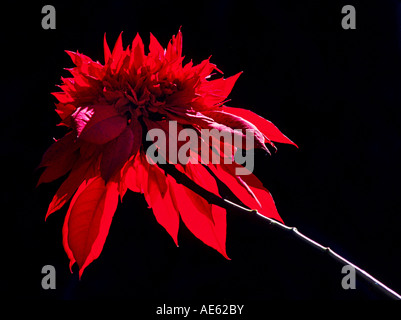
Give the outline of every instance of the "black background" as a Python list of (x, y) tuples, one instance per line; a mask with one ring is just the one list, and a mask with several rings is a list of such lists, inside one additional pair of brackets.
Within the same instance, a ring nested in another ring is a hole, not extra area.
[[(3, 163), (2, 192), (2, 233), (5, 237), (2, 264), (8, 266), (4, 279), (8, 296), (16, 298), (71, 299), (121, 298), (158, 304), (176, 300), (176, 306), (191, 303), (228, 302), (265, 304), (268, 300), (366, 300), (387, 298), (358, 277), (356, 290), (343, 290), (341, 286), (341, 265), (289, 235), (271, 228), (263, 221), (239, 213), (228, 213), (227, 250), (232, 260), (228, 261), (194, 237), (183, 225), (179, 230), (179, 249), (156, 221), (141, 195), (128, 192), (116, 212), (102, 255), (88, 267), (79, 282), (77, 270), (71, 275), (61, 239), (61, 231), (66, 207), (44, 220), (47, 206), (61, 181), (35, 188), (39, 174), (34, 170), (53, 137), (60, 138), (66, 131), (57, 126), (58, 117), (54, 110), (54, 99), (50, 94), (72, 64), (64, 50), (79, 51), (103, 63), (103, 36), (105, 32), (111, 47), (122, 30), (125, 48), (138, 31), (147, 46), (151, 31), (164, 47), (181, 26), (184, 39), (183, 55), (197, 63), (208, 57), (228, 76), (244, 70), (231, 95), (230, 106), (249, 108), (273, 122), (300, 147), (279, 144), (278, 152), (269, 157), (257, 154), (255, 173), (271, 192), (284, 222), (323, 244), (329, 246), (397, 291), (401, 292), (400, 224), (401, 158), (400, 4), (395, 1), (328, 1), (242, 1), (164, 2), (132, 0), (100, 4), (96, 1), (61, 1), (2, 4), (2, 15), (13, 19), (2, 19), (1, 80), (1, 147)], [(343, 30), (341, 8), (347, 4), (355, 5), (357, 14), (357, 30)], [(56, 7), (56, 30), (43, 30), (41, 9), (47, 3)], [(56, 290), (43, 290), (41, 268), (48, 263), (56, 268)]]

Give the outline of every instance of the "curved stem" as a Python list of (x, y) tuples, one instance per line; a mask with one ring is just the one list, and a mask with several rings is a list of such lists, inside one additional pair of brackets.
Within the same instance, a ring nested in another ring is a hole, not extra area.
[(165, 172), (166, 174), (170, 174), (176, 181), (176, 182), (184, 185), (204, 198), (210, 203), (221, 207), (225, 209), (235, 209), (242, 212), (251, 213), (264, 219), (269, 222), (269, 224), (282, 230), (290, 232), (296, 236), (299, 239), (311, 246), (327, 254), (339, 262), (345, 265), (349, 265), (354, 268), (361, 277), (388, 296), (390, 299), (401, 300), (401, 295), (388, 287), (361, 268), (352, 263), (328, 247), (322, 245), (299, 232), (297, 228), (287, 226), (276, 220), (265, 216), (261, 214), (256, 210), (250, 209), (226, 199), (224, 199), (212, 193), (198, 185), (187, 176), (179, 171), (171, 164), (158, 164)]
[(319, 250), (328, 254), (333, 258), (339, 262), (345, 265), (349, 265), (355, 269), (358, 273), (358, 274), (385, 294), (389, 297), (396, 300), (401, 300), (401, 295), (396, 292), (388, 287), (368, 273), (364, 270), (349, 261), (334, 251), (330, 247), (326, 247), (311, 239), (300, 232), (298, 230), (296, 227), (290, 227), (285, 225), (280, 222), (273, 219), (267, 217), (261, 214), (256, 210), (251, 210), (225, 199), (223, 200), (231, 206), (248, 213), (253, 213), (262, 218), (268, 221), (271, 225), (279, 228), (283, 230), (292, 232), (296, 237), (305, 242), (311, 246)]

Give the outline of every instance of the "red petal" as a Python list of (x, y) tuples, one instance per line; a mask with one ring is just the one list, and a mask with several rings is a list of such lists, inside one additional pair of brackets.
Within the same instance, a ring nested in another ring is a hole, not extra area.
[(237, 74), (226, 79), (222, 78), (210, 81), (206, 81), (202, 83), (198, 90), (200, 95), (204, 96), (204, 103), (209, 106), (214, 106), (225, 100), (232, 90), (235, 83), (242, 72)]
[(91, 61), (92, 60), (88, 57), (77, 52), (73, 52), (68, 50), (65, 50), (65, 51), (69, 56), (74, 64), (75, 64), (79, 71), (84, 72), (82, 73), (87, 73), (87, 65), (89, 61)]
[(113, 61), (111, 65), (111, 68), (114, 69), (116, 68), (122, 56), (124, 49), (123, 51), (122, 38), (122, 32), (121, 32), (116, 42), (111, 55)]
[(168, 176), (169, 184), (174, 193), (178, 210), (183, 221), (187, 228), (199, 239), (207, 245), (215, 249), (222, 254), (225, 258), (229, 259), (226, 253), (226, 211), (218, 206), (208, 204), (209, 212), (207, 213), (213, 217), (213, 223), (204, 212), (200, 210), (200, 206), (195, 203), (206, 202), (203, 198), (187, 188), (187, 187), (177, 183), (171, 176)]
[(138, 33), (133, 41), (129, 64), (130, 69), (133, 64), (135, 69), (137, 69), (141, 66), (143, 65), (144, 57), (145, 57), (144, 52), (144, 45), (142, 40)]
[(75, 138), (71, 131), (55, 142), (47, 149), (42, 158), (41, 162), (38, 167), (48, 166), (56, 163), (79, 148), (80, 144), (75, 142)]
[(261, 206), (260, 213), (267, 217), (272, 218), (284, 223), (278, 212), (272, 196), (268, 190), (267, 190), (256, 176), (252, 174), (245, 176), (240, 176), (249, 186), (253, 192), (260, 202)]
[(149, 204), (152, 208), (156, 219), (160, 225), (164, 227), (165, 229), (173, 239), (176, 245), (178, 246), (179, 217), (178, 211), (175, 205), (170, 190), (162, 197), (158, 197), (152, 201), (152, 204)]
[(80, 138), (86, 141), (97, 144), (102, 144), (106, 143), (119, 136), (126, 127), (126, 119), (120, 116), (116, 116), (102, 121), (102, 122), (97, 124), (93, 126), (88, 130), (83, 133)]
[(57, 161), (58, 162), (48, 166), (41, 175), (39, 180), (37, 184), (37, 186), (41, 184), (42, 183), (48, 183), (57, 179), (63, 176), (69, 172), (72, 168), (79, 156), (79, 152), (75, 152), (66, 156), (61, 158)]
[(75, 105), (69, 104), (58, 103), (56, 107), (56, 111), (57, 113), (63, 121), (73, 113), (76, 109)]
[(158, 41), (153, 35), (154, 34), (150, 33), (150, 38), (149, 51), (149, 55), (159, 59), (160, 60), (164, 55), (164, 50), (163, 48)]
[(103, 179), (107, 182), (114, 173), (123, 166), (123, 165), (128, 159), (131, 154), (132, 149), (133, 145), (133, 135), (132, 130), (127, 127), (117, 138), (107, 143), (104, 150), (100, 165), (100, 169)]
[(63, 236), (63, 246), (66, 252), (68, 257), (70, 260), (69, 266), (71, 273), (72, 271), (72, 267), (73, 265), (76, 261), (74, 257), (73, 253), (69, 246), (68, 239), (68, 224), (66, 223), (67, 219), (67, 216), (69, 216), (70, 212), (70, 208), (74, 205), (78, 197), (85, 189), (88, 183), (89, 182), (84, 180), (81, 184), (77, 185), (79, 186), (75, 193), (75, 194), (72, 200), (71, 199), (70, 207), (67, 212), (67, 215), (65, 218), (62, 230)]
[(210, 56), (208, 59), (204, 60), (198, 65), (193, 68), (196, 73), (198, 73), (200, 78), (203, 79), (210, 75), (213, 70), (215, 70), (221, 73), (222, 75), (222, 71), (218, 69), (216, 65), (211, 63), (210, 62)]
[(76, 164), (65, 181), (61, 185), (54, 196), (48, 208), (47, 213), (45, 219), (52, 213), (62, 208), (67, 201), (71, 198), (74, 193), (83, 181), (93, 176), (94, 172), (93, 167), (91, 171), (91, 166), (93, 165), (93, 161), (87, 161), (83, 163), (81, 162)]
[[(246, 136), (246, 130), (250, 130), (253, 134), (254, 140), (254, 148), (261, 148), (266, 150), (266, 146), (264, 144), (264, 138), (262, 134), (255, 125), (244, 119), (240, 117), (227, 113), (219, 111), (208, 111), (203, 113), (209, 117), (213, 118), (214, 121), (225, 126), (219, 130), (219, 125), (211, 124), (220, 131), (223, 130), (229, 131), (233, 134), (240, 134), (235, 129), (241, 130), (242, 140), (242, 149), (247, 149)], [(231, 138), (234, 139), (234, 137)]]
[(65, 104), (69, 104), (74, 102), (74, 100), (68, 93), (64, 92), (54, 92), (52, 93), (51, 93), (59, 102)]
[(135, 166), (135, 165), (138, 160), (139, 154), (135, 157), (133, 161), (131, 161), (125, 166), (123, 172), (124, 170), (123, 178), (122, 180), (127, 188), (134, 192), (140, 192), (142, 191), (140, 185), (138, 181), (139, 177), (141, 174), (140, 170), (144, 170), (142, 166), (139, 167)]
[[(218, 251), (225, 257), (229, 259), (226, 253), (225, 240), (226, 242), (226, 210), (218, 206), (210, 204), (202, 197), (196, 194), (187, 187), (181, 185), (178, 189), (181, 192), (175, 192), (176, 200), (183, 222), (194, 235), (205, 243)], [(202, 164), (189, 164), (185, 165), (185, 174), (197, 184), (207, 190), (219, 196), (219, 192), (217, 184), (214, 178), (206, 169)]]
[(166, 51), (166, 59), (170, 61), (172, 61), (176, 59), (181, 57), (182, 51), (182, 34), (180, 30), (179, 29), (177, 36), (173, 36), (168, 45)]
[[(238, 164), (234, 163), (232, 164), (225, 164), (220, 167), (224, 169), (223, 170), (235, 177), (242, 180), (246, 187), (248, 186), (259, 203), (256, 203), (252, 200), (244, 193), (239, 191), (238, 187), (234, 187), (234, 184), (229, 184), (230, 189), (234, 192), (236, 191), (235, 195), (247, 206), (252, 209), (256, 209), (262, 214), (267, 217), (272, 218), (284, 223), (278, 212), (276, 207), (272, 196), (268, 190), (264, 187), (262, 183), (255, 175), (251, 173), (237, 177), (235, 174), (235, 169), (241, 167), (242, 171), (247, 169)], [(222, 178), (221, 173), (218, 178)], [(213, 171), (215, 169), (210, 166)], [(222, 179), (223, 183), (225, 181)]]
[(224, 106), (221, 109), (224, 111), (240, 117), (252, 123), (270, 140), (275, 142), (291, 144), (297, 147), (297, 145), (284, 135), (273, 123), (269, 121), (249, 110), (240, 108), (235, 108)]
[(109, 105), (94, 105), (88, 107), (80, 108), (72, 115), (77, 133), (78, 137), (85, 141), (97, 144), (104, 144), (119, 136), (126, 127), (127, 125), (127, 120), (123, 116), (119, 115), (113, 107)]
[(252, 209), (260, 209), (260, 203), (252, 191), (246, 183), (242, 180), (240, 176), (235, 175), (235, 169), (234, 167), (239, 165), (235, 164), (231, 165), (222, 163), (223, 164), (217, 164), (209, 165), (208, 167), (216, 176), (219, 180), (231, 190), (236, 197), (247, 206)]
[(42, 183), (47, 183), (55, 180), (64, 175), (71, 170), (79, 155), (77, 151), (81, 144), (76, 142), (73, 133), (69, 132), (62, 138), (58, 140), (50, 146), (43, 156), (39, 167), (47, 166), (47, 167), (41, 175), (37, 185), (38, 186)]
[(168, 187), (165, 174), (157, 165), (151, 165), (147, 164), (148, 171), (147, 188), (145, 194), (146, 201), (153, 210), (155, 217), (159, 224), (163, 226), (173, 239), (177, 246), (179, 241), (177, 239), (179, 227), (179, 215), (176, 206), (175, 201), (172, 196), (171, 191)]
[(79, 267), (79, 277), (87, 266), (100, 255), (110, 228), (111, 222), (118, 203), (118, 196), (117, 183), (110, 181), (107, 185), (101, 177), (96, 177), (82, 184), (71, 202), (71, 204), (66, 216), (63, 228), (63, 244), (72, 264), (75, 260)]
[(104, 34), (104, 55), (105, 63), (106, 65), (109, 60), (111, 56), (111, 52), (107, 43), (106, 38), (106, 34)]
[(132, 122), (133, 139), (132, 154), (134, 156), (137, 154), (141, 146), (142, 142), (142, 127), (140, 123), (137, 119), (133, 119)]
[(146, 160), (146, 156), (143, 154), (138, 154), (135, 158), (129, 162), (123, 170), (123, 176), (122, 183), (131, 190), (135, 192), (140, 192), (144, 194), (149, 207), (153, 209), (153, 212), (158, 223), (163, 226), (177, 244), (178, 242), (177, 238), (179, 226), (179, 216), (171, 190), (169, 190), (166, 181), (166, 177), (161, 169), (155, 165), (150, 165)]

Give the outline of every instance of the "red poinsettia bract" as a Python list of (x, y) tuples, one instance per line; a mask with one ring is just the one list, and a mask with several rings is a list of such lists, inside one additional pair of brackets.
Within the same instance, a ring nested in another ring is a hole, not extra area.
[[(133, 41), (131, 48), (123, 49), (121, 33), (112, 52), (104, 39), (104, 65), (78, 52), (67, 52), (76, 66), (68, 70), (73, 77), (62, 79), (61, 92), (52, 93), (57, 99), (56, 110), (61, 119), (61, 124), (69, 128), (66, 135), (51, 145), (44, 155), (40, 166), (45, 167), (38, 184), (50, 182), (61, 177), (66, 177), (49, 205), (46, 217), (58, 210), (70, 201), (63, 228), (63, 244), (70, 261), (70, 268), (76, 261), (81, 276), (84, 269), (100, 255), (118, 204), (128, 189), (142, 193), (158, 221), (176, 242), (180, 219), (195, 236), (227, 258), (226, 249), (226, 210), (210, 203), (184, 185), (179, 183), (156, 163), (152, 163), (146, 155), (145, 138), (149, 130), (157, 128), (170, 135), (169, 122), (175, 121), (178, 132), (188, 127), (199, 133), (199, 145), (191, 147), (189, 152), (192, 158), (200, 156), (199, 147), (204, 142), (199, 130), (210, 129), (235, 133), (234, 129), (252, 129), (255, 147), (266, 149), (266, 142), (274, 147), (273, 142), (294, 144), (270, 122), (248, 110), (223, 105), (240, 73), (230, 77), (211, 80), (212, 71), (221, 72), (208, 58), (195, 66), (191, 61), (183, 65), (182, 46), (182, 35), (179, 30), (165, 50), (151, 33), (150, 38), (149, 53), (145, 55), (144, 44), (138, 34)], [(219, 163), (189, 162), (185, 164), (174, 163), (175, 168), (200, 186), (220, 197), (217, 179), (228, 186), (234, 195), (244, 204), (269, 217), (282, 221), (277, 211), (271, 195), (251, 172), (246, 175), (237, 175), (235, 170), (242, 165), (223, 161), (234, 156), (221, 152), (217, 155), (223, 160)], [(164, 153), (167, 163), (171, 163), (169, 153)]]

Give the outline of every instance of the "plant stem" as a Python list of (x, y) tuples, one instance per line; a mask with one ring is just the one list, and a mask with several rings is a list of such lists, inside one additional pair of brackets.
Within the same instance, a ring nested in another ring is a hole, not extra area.
[(330, 247), (326, 247), (311, 239), (303, 234), (295, 227), (290, 227), (274, 219), (264, 216), (256, 210), (250, 209), (226, 199), (221, 198), (198, 185), (185, 175), (176, 169), (173, 165), (167, 164), (159, 165), (164, 171), (172, 176), (176, 181), (176, 182), (184, 185), (204, 198), (210, 203), (221, 207), (225, 209), (235, 209), (242, 212), (251, 213), (268, 221), (270, 225), (278, 228), (284, 231), (287, 231), (294, 235), (299, 239), (322, 252), (326, 253), (335, 260), (345, 265), (348, 265), (355, 269), (359, 275), (376, 288), (392, 299), (397, 300), (401, 300), (401, 295), (388, 287), (368, 273), (364, 270), (349, 261), (334, 251)]
[(392, 299), (397, 300), (401, 300), (401, 295), (396, 292), (388, 287), (368, 273), (364, 270), (349, 261), (334, 251), (330, 247), (326, 247), (311, 239), (300, 232), (298, 230), (296, 227), (290, 227), (285, 225), (280, 222), (273, 219), (267, 217), (261, 214), (256, 210), (251, 210), (227, 200), (224, 199), (225, 202), (230, 204), (230, 206), (234, 207), (244, 212), (253, 213), (262, 218), (268, 221), (270, 225), (277, 227), (282, 230), (289, 231), (294, 234), (297, 238), (301, 240), (320, 251), (324, 252), (328, 254), (333, 258), (339, 262), (345, 265), (349, 265), (355, 269), (359, 275), (375, 287)]

